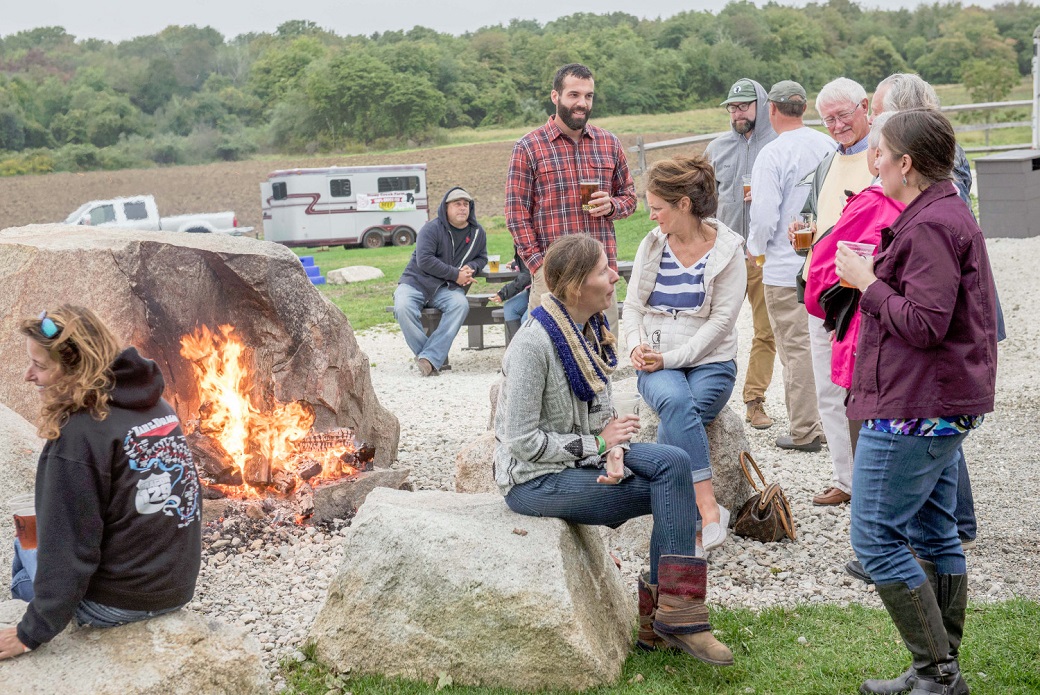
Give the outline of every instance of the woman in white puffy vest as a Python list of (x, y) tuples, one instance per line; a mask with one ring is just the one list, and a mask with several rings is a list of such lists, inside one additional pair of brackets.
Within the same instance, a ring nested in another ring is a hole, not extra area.
[(701, 528), (701, 543), (705, 552), (719, 546), (726, 540), (730, 512), (716, 502), (705, 426), (714, 420), (731, 396), (736, 376), (737, 318), (744, 298), (747, 274), (742, 237), (714, 218), (719, 203), (714, 169), (706, 158), (694, 156), (659, 161), (651, 168), (646, 191), (651, 218), (659, 224), (640, 244), (622, 316), (633, 365), (639, 371), (638, 386), (643, 399), (660, 415), (657, 443), (679, 446), (689, 454)]

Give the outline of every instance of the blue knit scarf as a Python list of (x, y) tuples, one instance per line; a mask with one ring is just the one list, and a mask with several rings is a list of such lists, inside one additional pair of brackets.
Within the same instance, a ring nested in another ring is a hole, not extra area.
[(582, 402), (591, 402), (597, 394), (603, 391), (617, 365), (617, 358), (615, 350), (616, 340), (608, 329), (608, 323), (603, 312), (592, 316), (583, 331), (578, 328), (561, 301), (547, 292), (542, 299), (542, 305), (533, 309), (530, 315), (542, 325), (550, 337), (563, 366), (572, 391)]

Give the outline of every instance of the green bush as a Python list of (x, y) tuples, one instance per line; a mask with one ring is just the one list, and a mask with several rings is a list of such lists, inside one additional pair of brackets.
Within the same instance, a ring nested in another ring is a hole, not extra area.
[(47, 150), (34, 150), (25, 152), (0, 160), (0, 176), (12, 176), (49, 173), (55, 170), (55, 161)]

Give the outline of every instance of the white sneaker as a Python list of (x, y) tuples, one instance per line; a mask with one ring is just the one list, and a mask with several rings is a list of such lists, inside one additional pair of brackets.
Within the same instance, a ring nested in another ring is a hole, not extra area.
[(730, 513), (723, 505), (718, 505), (720, 512), (720, 520), (706, 525), (702, 531), (703, 546), (705, 551), (709, 551), (722, 545), (727, 537), (727, 531), (730, 519)]

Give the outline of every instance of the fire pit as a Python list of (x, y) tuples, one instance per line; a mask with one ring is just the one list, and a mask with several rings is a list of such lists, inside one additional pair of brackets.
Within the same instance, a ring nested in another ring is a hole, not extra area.
[(373, 471), (374, 448), (355, 439), (353, 429), (344, 428), (321, 432), (313, 432), (314, 411), (304, 402), (282, 403), (270, 397), (265, 403), (251, 395), (257, 392), (256, 375), (247, 349), (230, 325), (221, 325), (217, 333), (204, 326), (181, 338), (181, 355), (191, 363), (199, 393), (199, 419), (184, 423), (187, 441), (197, 461), (206, 499), (230, 498), (245, 500), (289, 500), (298, 508), (297, 523), (349, 517), (373, 487), (386, 485), (399, 488), (407, 480), (408, 471)]

